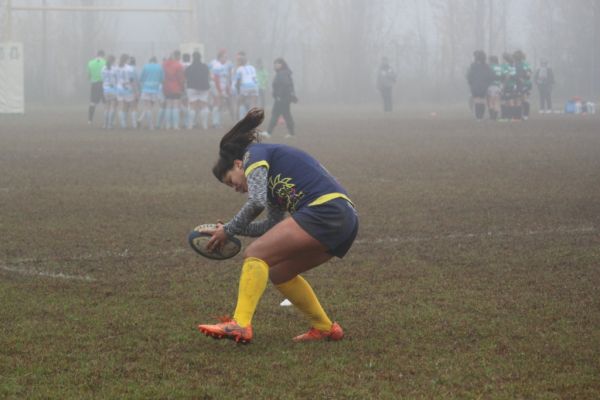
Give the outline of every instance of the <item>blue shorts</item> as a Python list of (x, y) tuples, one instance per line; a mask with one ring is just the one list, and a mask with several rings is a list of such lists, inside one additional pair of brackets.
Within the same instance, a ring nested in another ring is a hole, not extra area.
[(327, 247), (329, 253), (337, 257), (342, 258), (348, 251), (353, 243), (358, 231), (358, 216), (354, 207), (346, 200), (342, 198), (337, 198), (323, 204), (303, 207), (292, 215), (295, 221), (309, 234), (325, 246)]

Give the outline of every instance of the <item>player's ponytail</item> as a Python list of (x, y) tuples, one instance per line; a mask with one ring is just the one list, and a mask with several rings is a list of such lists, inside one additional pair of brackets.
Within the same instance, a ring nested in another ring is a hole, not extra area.
[(264, 110), (260, 108), (252, 108), (241, 121), (238, 122), (230, 131), (225, 134), (221, 140), (219, 148), (219, 158), (213, 169), (214, 176), (221, 182), (225, 175), (233, 166), (235, 160), (242, 160), (248, 146), (252, 143), (259, 142), (259, 136), (256, 128), (264, 121)]

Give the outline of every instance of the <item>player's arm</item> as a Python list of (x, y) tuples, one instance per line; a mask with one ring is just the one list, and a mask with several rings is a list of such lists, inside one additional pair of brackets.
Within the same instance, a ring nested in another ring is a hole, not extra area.
[(285, 215), (285, 211), (280, 208), (269, 203), (267, 206), (267, 218), (263, 219), (259, 221), (255, 221), (249, 224), (239, 235), (243, 236), (256, 237), (261, 236), (279, 222), (283, 220)]
[(267, 175), (268, 171), (266, 167), (258, 167), (251, 172), (247, 177), (248, 193), (248, 199), (237, 214), (228, 222), (224, 226), (225, 233), (230, 236), (243, 234), (248, 228), (251, 223), (267, 206)]

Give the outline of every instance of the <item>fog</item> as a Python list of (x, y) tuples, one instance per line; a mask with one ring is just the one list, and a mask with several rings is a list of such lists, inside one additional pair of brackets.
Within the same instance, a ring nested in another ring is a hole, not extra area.
[[(108, 54), (126, 53), (137, 57), (139, 67), (151, 56), (165, 57), (182, 43), (197, 42), (205, 46), (205, 62), (214, 58), (218, 49), (226, 48), (231, 60), (237, 51), (244, 50), (252, 64), (260, 57), (269, 68), (274, 58), (283, 56), (293, 70), (298, 94), (304, 101), (365, 103), (379, 100), (374, 81), (382, 56), (387, 56), (399, 76), (393, 92), (398, 102), (443, 102), (460, 101), (468, 96), (465, 74), (476, 48), (497, 55), (522, 49), (534, 69), (543, 57), (548, 59), (557, 80), (555, 91), (559, 96), (583, 96), (597, 100), (600, 90), (600, 2), (593, 0), (447, 0), (206, 0), (202, 1), (136, 0), (1, 0), (0, 16), (2, 40), (10, 39), (23, 42), (25, 57), (25, 89), (28, 102), (57, 101), (78, 101), (88, 96), (86, 64), (101, 48)], [(15, 8), (28, 6), (73, 7), (163, 7), (190, 8), (192, 12), (41, 11), (14, 9), (9, 13), (10, 5)]]

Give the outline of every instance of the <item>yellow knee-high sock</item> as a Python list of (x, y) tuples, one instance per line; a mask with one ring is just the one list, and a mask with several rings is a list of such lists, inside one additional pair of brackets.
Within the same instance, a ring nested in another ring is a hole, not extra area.
[(312, 288), (306, 280), (299, 275), (292, 279), (276, 286), (279, 291), (287, 298), (304, 314), (309, 318), (310, 322), (313, 327), (322, 331), (330, 331), (332, 323), (322, 307)]
[(244, 260), (240, 279), (237, 303), (234, 315), (234, 319), (240, 326), (245, 327), (251, 324), (252, 318), (261, 297), (267, 285), (269, 273), (269, 267), (264, 261), (257, 258), (249, 257)]

